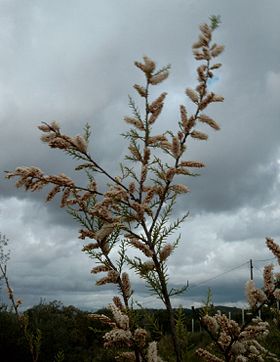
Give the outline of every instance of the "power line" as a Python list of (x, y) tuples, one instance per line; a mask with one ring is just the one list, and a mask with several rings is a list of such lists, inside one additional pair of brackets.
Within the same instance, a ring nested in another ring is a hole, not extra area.
[(219, 274), (215, 276), (200, 282), (189, 287), (191, 290), (191, 288), (195, 288), (210, 281), (214, 280), (226, 274), (242, 267), (247, 264), (248, 266), (248, 261), (244, 262), (246, 263), (241, 264), (230, 269)]
[[(231, 272), (240, 268), (246, 265), (250, 267), (251, 269), (251, 279), (253, 279), (253, 275), (252, 274), (253, 268), (258, 269), (256, 270), (262, 274), (262, 272), (258, 266), (254, 265), (253, 266), (253, 262), (264, 262), (271, 261), (276, 259), (276, 257), (271, 257), (273, 258), (261, 259), (251, 259), (243, 263), (232, 268), (214, 276), (214, 277), (209, 278), (193, 285), (190, 285), (187, 290), (196, 288), (208, 282), (216, 279)], [(144, 301), (140, 304), (145, 305), (148, 303), (151, 303), (148, 301)], [(153, 298), (153, 296), (149, 296), (148, 299), (151, 298)]]
[(276, 259), (276, 257), (271, 257), (273, 258), (263, 259), (254, 259), (255, 262), (263, 262), (270, 261)]
[[(195, 283), (192, 287), (192, 285), (188, 288), (190, 289), (195, 288), (210, 281), (214, 280), (224, 275), (240, 268), (247, 264), (248, 265), (251, 267), (251, 279), (253, 279), (252, 270), (253, 272), (253, 267), (257, 268), (255, 267), (257, 266), (253, 266), (253, 262), (264, 262), (274, 260), (277, 258), (275, 257), (271, 257), (273, 258), (261, 259), (252, 259), (232, 268), (217, 275), (208, 279), (202, 281), (198, 283)], [(260, 271), (259, 268), (258, 270)]]
[(255, 265), (254, 268), (259, 272), (262, 274), (263, 274), (263, 272), (260, 268)]

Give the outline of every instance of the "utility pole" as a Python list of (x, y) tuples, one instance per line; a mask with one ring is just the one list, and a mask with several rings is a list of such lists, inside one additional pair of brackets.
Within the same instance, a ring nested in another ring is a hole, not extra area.
[(253, 280), (253, 263), (251, 258), (250, 261), (250, 279)]

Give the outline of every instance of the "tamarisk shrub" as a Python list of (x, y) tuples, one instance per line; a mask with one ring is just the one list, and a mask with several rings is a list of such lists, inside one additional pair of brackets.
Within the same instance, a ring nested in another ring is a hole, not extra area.
[[(172, 241), (170, 237), (180, 226), (187, 217), (188, 213), (171, 222), (172, 211), (179, 195), (189, 192), (188, 186), (177, 182), (177, 175), (194, 176), (193, 169), (205, 167), (202, 162), (185, 159), (187, 141), (191, 139), (206, 141), (209, 136), (198, 128), (203, 123), (215, 130), (219, 129), (218, 123), (204, 112), (210, 104), (223, 101), (223, 97), (209, 91), (207, 87), (209, 79), (213, 77), (215, 70), (222, 66), (214, 60), (222, 53), (224, 47), (212, 41), (213, 32), (219, 24), (219, 17), (212, 16), (210, 24), (201, 24), (199, 39), (193, 45), (194, 58), (201, 63), (197, 69), (198, 84), (195, 89), (187, 88), (185, 93), (194, 107), (194, 113), (188, 112), (185, 105), (179, 105), (180, 115), (177, 128), (160, 134), (154, 133), (153, 128), (162, 111), (167, 93), (163, 92), (155, 99), (150, 99), (150, 90), (168, 78), (170, 65), (158, 69), (155, 62), (145, 55), (142, 62), (136, 61), (135, 65), (144, 75), (144, 84), (135, 84), (134, 89), (143, 102), (142, 113), (131, 96), (128, 101), (133, 114), (123, 119), (132, 127), (123, 135), (129, 143), (127, 156), (121, 166), (119, 175), (113, 175), (100, 164), (88, 151), (90, 128), (87, 124), (83, 135), (71, 136), (64, 134), (56, 121), (49, 123), (44, 122), (38, 127), (42, 133), (41, 140), (52, 148), (60, 149), (80, 162), (74, 170), (85, 172), (88, 182), (87, 186), (78, 185), (68, 176), (62, 173), (58, 175), (47, 175), (37, 167), (19, 167), (7, 173), (6, 178), (19, 177), (15, 185), (31, 191), (40, 190), (47, 186), (52, 185), (46, 200), (51, 201), (57, 194), (61, 194), (61, 207), (67, 207), (69, 212), (82, 226), (79, 238), (89, 240), (82, 249), (97, 262), (92, 270), (93, 274), (102, 274), (95, 284), (100, 285), (111, 283), (118, 286), (121, 298), (116, 296), (110, 306), (113, 315), (112, 319), (94, 316), (92, 318), (101, 318), (113, 328), (104, 337), (104, 347), (120, 346), (125, 350), (119, 358), (133, 361), (160, 361), (157, 351), (156, 342), (150, 342), (147, 333), (133, 324), (130, 317), (130, 300), (132, 292), (129, 276), (125, 269), (127, 265), (144, 280), (149, 288), (163, 303), (167, 309), (173, 343), (177, 361), (182, 361), (180, 346), (176, 333), (176, 326), (171, 301), (171, 297), (185, 291), (186, 285), (179, 289), (169, 288), (167, 260), (179, 243), (179, 238)], [(102, 192), (96, 176), (101, 174), (108, 179), (107, 189)], [(137, 249), (137, 257), (128, 257), (127, 248)], [(117, 256), (112, 252), (117, 249)]]

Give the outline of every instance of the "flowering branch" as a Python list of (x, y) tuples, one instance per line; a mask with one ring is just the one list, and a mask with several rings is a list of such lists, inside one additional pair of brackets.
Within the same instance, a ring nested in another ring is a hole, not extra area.
[[(192, 170), (201, 168), (205, 166), (202, 162), (183, 159), (188, 139), (207, 140), (208, 135), (199, 130), (198, 125), (202, 123), (215, 130), (220, 130), (217, 122), (203, 112), (211, 103), (222, 102), (224, 97), (208, 91), (207, 84), (221, 64), (212, 62), (223, 50), (223, 46), (212, 43), (212, 34), (216, 27), (212, 20), (211, 25), (204, 24), (200, 26), (199, 40), (192, 46), (195, 59), (203, 63), (197, 67), (198, 84), (195, 89), (187, 88), (185, 94), (195, 106), (195, 114), (188, 114), (185, 105), (180, 105), (180, 119), (176, 133), (168, 129), (164, 134), (153, 134), (153, 127), (161, 114), (167, 94), (163, 92), (154, 100), (150, 100), (150, 89), (168, 79), (170, 66), (157, 69), (155, 62), (147, 56), (143, 56), (143, 62), (135, 62), (135, 66), (143, 72), (145, 79), (145, 85), (134, 84), (134, 89), (144, 102), (144, 117), (131, 97), (129, 103), (133, 115), (123, 118), (132, 128), (123, 135), (129, 142), (126, 163), (121, 165), (121, 175), (114, 177), (108, 172), (90, 155), (88, 148), (90, 129), (86, 126), (84, 135), (69, 136), (62, 133), (59, 124), (55, 121), (49, 124), (44, 122), (38, 127), (42, 133), (41, 140), (51, 148), (59, 149), (81, 162), (74, 170), (86, 172), (88, 180), (87, 187), (79, 186), (69, 177), (63, 174), (55, 175), (46, 175), (37, 167), (20, 167), (11, 172), (7, 172), (6, 178), (19, 177), (16, 186), (32, 191), (40, 190), (49, 185), (53, 185), (47, 197), (47, 201), (51, 201), (58, 193), (62, 193), (61, 207), (67, 207), (68, 212), (83, 226), (79, 233), (82, 240), (91, 239), (92, 241), (84, 245), (83, 250), (96, 260), (97, 264), (92, 270), (93, 274), (106, 273), (96, 284), (100, 285), (111, 283), (117, 285), (122, 295), (124, 307), (118, 298), (111, 307), (114, 317), (110, 323), (114, 328), (105, 338), (105, 345), (110, 346), (117, 342), (133, 350), (136, 361), (159, 361), (155, 343), (146, 341), (142, 346), (136, 343), (138, 332), (128, 319), (129, 303), (132, 293), (128, 273), (123, 269), (126, 263), (145, 281), (147, 285), (163, 302), (167, 310), (170, 323), (172, 339), (177, 362), (182, 361), (182, 355), (176, 332), (175, 320), (171, 300), (172, 296), (184, 291), (187, 286), (169, 290), (167, 261), (179, 243), (180, 237), (171, 242), (170, 237), (187, 218), (188, 213), (171, 222), (172, 212), (178, 196), (189, 191), (188, 186), (176, 182), (177, 176), (197, 176)], [(107, 189), (102, 193), (98, 188), (95, 173), (100, 173), (108, 179)], [(133, 248), (143, 257), (129, 257), (126, 252), (126, 248)], [(164, 163), (158, 156), (159, 152), (168, 157)], [(119, 248), (118, 258), (111, 252), (115, 248)], [(121, 319), (126, 321), (125, 325), (120, 323)]]

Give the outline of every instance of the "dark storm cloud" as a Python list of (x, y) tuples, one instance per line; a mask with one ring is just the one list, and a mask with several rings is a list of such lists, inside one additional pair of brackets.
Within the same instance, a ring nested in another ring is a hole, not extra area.
[[(7, 124), (3, 136), (6, 154), (13, 155), (12, 159), (5, 157), (2, 165), (7, 168), (23, 164), (37, 164), (48, 171), (59, 172), (62, 164), (66, 172), (70, 172), (70, 164), (61, 156), (48, 150), (44, 145), (39, 145), (39, 136), (35, 129), (40, 120), (60, 119), (66, 132), (79, 133), (83, 124), (88, 120), (93, 126), (93, 153), (114, 172), (115, 159), (112, 160), (112, 154), (122, 154), (123, 148), (122, 139), (117, 135), (126, 128), (121, 119), (128, 111), (126, 104), (127, 97), (135, 78), (141, 79), (131, 62), (145, 52), (159, 59), (164, 64), (170, 61), (174, 67), (170, 82), (165, 84), (167, 89), (171, 87), (181, 88), (182, 93), (188, 81), (192, 81), (195, 73), (187, 62), (191, 55), (190, 45), (196, 37), (197, 25), (190, 17), (187, 27), (184, 18), (191, 15), (197, 16), (197, 24), (208, 17), (210, 9), (204, 2), (200, 4), (177, 2), (173, 6), (168, 2), (163, 4), (155, 1), (149, 12), (145, 11), (147, 2), (131, 3), (124, 0), (122, 8), (107, 1), (98, 6), (84, 1), (79, 7), (73, 6), (63, 7), (63, 3), (42, 3), (36, 6), (28, 2), (23, 15), (18, 8), (10, 7), (8, 17), (13, 25), (11, 50), (15, 56), (9, 64), (7, 73), (12, 75), (7, 80), (11, 104), (3, 118)], [(262, 100), (266, 90), (266, 82), (269, 72), (277, 71), (276, 56), (269, 56), (277, 39), (276, 20), (268, 4), (264, 8), (258, 1), (254, 8), (255, 16), (245, 21), (251, 8), (244, 6), (241, 15), (238, 3), (222, 4), (214, 1), (212, 5), (213, 13), (218, 7), (223, 19), (223, 24), (217, 38), (224, 36), (227, 48), (223, 60), (225, 68), (216, 87), (218, 92), (225, 93), (227, 105), (213, 109), (221, 124), (223, 132), (211, 136), (214, 140), (206, 146), (196, 145), (190, 153), (210, 162), (207, 176), (198, 181), (198, 188), (207, 191), (197, 200), (200, 208), (212, 208), (214, 194), (217, 201), (214, 206), (216, 210), (241, 206), (244, 194), (248, 194), (247, 189), (258, 190), (259, 185), (266, 182), (265, 176), (257, 171), (258, 166), (266, 163), (276, 150), (278, 123), (274, 108)], [(164, 125), (175, 116), (168, 113), (165, 117)], [(12, 133), (16, 133), (14, 143), (8, 142)], [(238, 31), (233, 25), (238, 21), (239, 25)], [(263, 138), (271, 140), (266, 143), (261, 142)], [(180, 13), (175, 5), (183, 7)], [(261, 12), (263, 21), (257, 20)], [(269, 179), (272, 183), (276, 173)], [(138, 12), (144, 17), (135, 17)], [(21, 24), (24, 31), (18, 32)], [(261, 108), (254, 105), (264, 103)], [(104, 139), (110, 147), (105, 147)], [(23, 144), (30, 145), (21, 149)], [(266, 55), (265, 62), (261, 55)], [(105, 14), (107, 22), (103, 21)], [(16, 113), (11, 113), (14, 108)]]
[[(210, 1), (154, 1), (107, 0), (102, 2), (65, 0), (60, 1), (2, 0), (0, 4), (1, 21), (0, 38), (0, 120), (1, 128), (0, 143), (3, 150), (0, 154), (1, 172), (23, 165), (35, 165), (49, 173), (63, 172), (72, 177), (75, 163), (56, 150), (51, 150), (39, 141), (40, 133), (35, 127), (42, 121), (60, 120), (63, 132), (73, 135), (80, 134), (86, 121), (92, 125), (91, 154), (114, 175), (118, 174), (118, 165), (125, 153), (126, 144), (119, 135), (128, 128), (121, 119), (131, 113), (127, 104), (127, 94), (133, 94), (132, 85), (143, 81), (142, 75), (133, 65), (133, 61), (147, 54), (156, 60), (160, 66), (172, 63), (171, 77), (153, 93), (168, 91), (166, 107), (157, 127), (161, 130), (174, 129), (179, 114), (178, 105), (187, 101), (184, 92), (185, 88), (196, 84), (196, 63), (192, 58), (191, 44), (197, 39), (198, 26), (212, 14), (221, 14), (222, 24), (215, 36), (218, 42), (226, 45), (226, 50), (221, 57), (223, 65), (210, 89), (225, 96), (225, 103), (209, 107), (208, 114), (217, 120), (221, 127), (220, 133), (209, 130), (209, 142), (190, 142), (185, 158), (203, 161), (208, 165), (200, 177), (186, 180), (192, 193), (181, 198), (176, 209), (177, 214), (190, 209), (191, 215), (182, 229), (182, 245), (170, 260), (172, 282), (179, 286), (187, 280), (197, 283), (205, 278), (205, 274), (213, 276), (236, 265), (236, 260), (269, 256), (264, 247), (264, 237), (268, 234), (275, 237), (280, 236), (277, 220), (278, 216), (280, 108), (279, 104), (280, 80), (279, 51), (280, 35), (278, 18), (280, 4), (277, 0), (264, 3), (259, 0), (226, 2), (219, 0)], [(98, 295), (91, 294), (92, 278), (89, 273), (92, 262), (79, 252), (83, 244), (77, 238), (78, 227), (59, 205), (59, 201), (44, 205), (45, 193), (28, 193), (14, 189), (13, 182), (1, 179), (0, 229), (10, 237), (12, 250), (11, 271), (15, 286), (31, 305), (39, 296), (63, 300), (81, 306), (93, 306), (98, 300)], [(216, 285), (217, 304), (232, 295), (225, 282)], [(235, 301), (244, 299), (233, 282), (232, 288)], [(206, 294), (199, 287), (191, 299), (201, 301), (200, 294)], [(76, 174), (74, 179), (81, 183), (85, 182), (83, 176)], [(111, 293), (106, 289), (102, 293), (110, 301)], [(147, 298), (138, 285), (139, 298)]]

